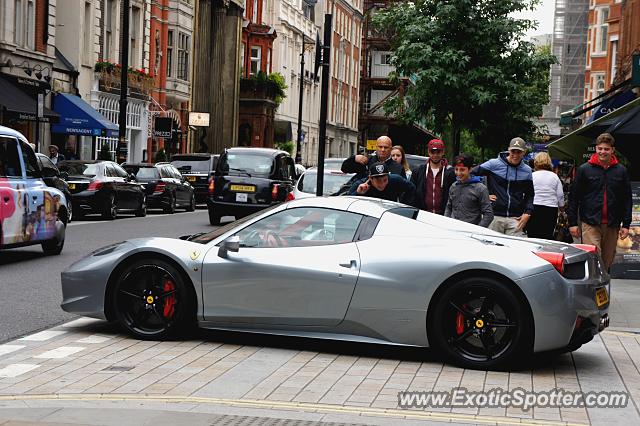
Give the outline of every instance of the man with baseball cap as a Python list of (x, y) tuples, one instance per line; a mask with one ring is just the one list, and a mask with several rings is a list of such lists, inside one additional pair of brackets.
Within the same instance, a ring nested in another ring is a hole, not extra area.
[(533, 204), (534, 192), (531, 168), (522, 161), (526, 153), (526, 143), (521, 137), (515, 137), (509, 142), (508, 152), (501, 152), (497, 158), (489, 160), (474, 168), (471, 173), (478, 176), (486, 176), (490, 198), (493, 203), (494, 218), (488, 228), (507, 235), (524, 236), (524, 229), (533, 210)]
[(406, 175), (402, 166), (391, 159), (392, 141), (388, 136), (380, 136), (376, 142), (376, 152), (369, 157), (360, 154), (352, 156), (344, 160), (341, 167), (341, 171), (345, 173), (356, 173), (357, 180), (367, 177), (368, 173), (368, 166), (376, 162), (384, 162), (387, 166), (390, 172), (390, 173), (405, 177)]
[(411, 175), (411, 181), (416, 187), (416, 196), (414, 200), (415, 207), (434, 213), (442, 215), (447, 204), (450, 186), (455, 182), (456, 177), (453, 168), (449, 165), (444, 157), (445, 146), (443, 141), (439, 139), (431, 139), (428, 143), (428, 148), (429, 156), (425, 164), (419, 166)]
[(401, 196), (406, 193), (411, 198), (415, 191), (415, 186), (404, 178), (390, 173), (389, 168), (386, 162), (375, 162), (368, 167), (370, 172), (369, 177), (356, 181), (352, 186), (348, 195), (359, 195), (383, 199), (391, 201), (398, 201)]

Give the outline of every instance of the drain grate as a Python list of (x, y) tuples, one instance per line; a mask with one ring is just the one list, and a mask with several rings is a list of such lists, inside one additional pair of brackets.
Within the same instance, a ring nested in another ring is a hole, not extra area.
[(354, 423), (345, 423), (323, 422), (303, 420), (287, 419), (281, 419), (265, 417), (240, 416), (232, 415), (215, 415), (212, 421), (211, 426), (222, 426), (362, 426)]
[(113, 366), (105, 368), (100, 371), (114, 372), (123, 372), (132, 370), (135, 367), (131, 366)]

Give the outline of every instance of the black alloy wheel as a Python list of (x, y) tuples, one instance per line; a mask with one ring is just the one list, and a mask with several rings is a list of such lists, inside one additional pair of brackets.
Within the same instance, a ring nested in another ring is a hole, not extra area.
[(135, 211), (135, 216), (140, 217), (145, 217), (147, 214), (146, 197), (147, 196), (143, 195), (142, 196), (141, 202), (139, 208)]
[(195, 211), (196, 207), (195, 194), (191, 194), (190, 201), (189, 205), (187, 206), (186, 211), (191, 212)]
[(112, 296), (112, 301), (117, 320), (125, 329), (138, 338), (148, 340), (161, 340), (174, 338), (189, 325), (191, 325), (195, 317), (192, 296), (187, 283), (180, 272), (172, 265), (162, 260), (150, 259), (141, 259), (131, 264), (118, 276)]
[(164, 207), (164, 213), (169, 214), (174, 214), (176, 210), (176, 201), (174, 195), (170, 192), (168, 199), (168, 205)]
[(507, 365), (531, 347), (531, 328), (525, 308), (512, 289), (500, 281), (489, 278), (467, 278), (449, 286), (438, 300), (428, 325), (430, 340), (436, 348), (443, 352), (446, 357), (463, 367), (477, 369), (488, 369)]
[(102, 212), (103, 219), (108, 220), (115, 220), (117, 216), (117, 206), (115, 196), (114, 194), (111, 194), (108, 199), (105, 206), (103, 213)]

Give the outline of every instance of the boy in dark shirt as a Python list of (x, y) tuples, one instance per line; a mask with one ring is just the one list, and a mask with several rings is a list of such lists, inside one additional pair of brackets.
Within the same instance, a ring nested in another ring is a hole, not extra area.
[(368, 177), (355, 182), (349, 191), (349, 195), (359, 195), (383, 199), (396, 202), (403, 193), (407, 193), (409, 198), (413, 197), (415, 190), (414, 184), (399, 176), (394, 174), (390, 174), (387, 164), (382, 162), (377, 162), (372, 164), (369, 168), (370, 173)]

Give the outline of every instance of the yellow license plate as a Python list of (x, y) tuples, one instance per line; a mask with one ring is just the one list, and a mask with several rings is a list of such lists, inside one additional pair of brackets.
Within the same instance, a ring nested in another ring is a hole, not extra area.
[(76, 185), (72, 183), (68, 184), (69, 189), (73, 190), (74, 189), (76, 188)]
[(197, 178), (194, 176), (187, 176), (186, 179), (191, 182), (195, 182)]
[(609, 303), (609, 299), (608, 294), (606, 288), (602, 287), (604, 288), (598, 288), (596, 291), (595, 299), (596, 299), (597, 306), (600, 307), (605, 305)]
[(255, 186), (249, 185), (237, 185), (234, 184), (230, 185), (230, 190), (233, 191), (248, 192), (252, 193), (256, 190)]

